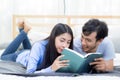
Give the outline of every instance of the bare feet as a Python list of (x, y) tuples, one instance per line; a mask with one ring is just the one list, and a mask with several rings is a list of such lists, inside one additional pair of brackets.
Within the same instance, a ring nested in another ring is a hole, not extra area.
[(23, 28), (24, 32), (28, 33), (31, 28), (31, 24), (30, 26), (29, 23), (22, 19), (18, 21), (18, 28)]
[(26, 22), (24, 22), (24, 32), (28, 33), (30, 31), (31, 27), (31, 25)]
[(24, 28), (24, 20), (19, 20), (18, 23), (18, 28)]

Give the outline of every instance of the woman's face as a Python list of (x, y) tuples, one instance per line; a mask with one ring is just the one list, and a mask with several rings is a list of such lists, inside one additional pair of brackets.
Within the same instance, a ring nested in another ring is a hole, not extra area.
[(58, 53), (61, 53), (64, 48), (68, 48), (70, 45), (72, 37), (71, 36), (69, 33), (64, 33), (60, 35), (55, 38), (55, 46), (57, 50)]

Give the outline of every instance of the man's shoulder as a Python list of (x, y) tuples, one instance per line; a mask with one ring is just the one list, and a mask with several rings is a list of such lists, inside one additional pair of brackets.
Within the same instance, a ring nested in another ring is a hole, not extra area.
[(111, 39), (108, 37), (104, 38), (104, 39), (98, 47), (97, 51), (102, 53), (104, 55), (104, 59), (109, 60), (114, 58), (115, 54), (113, 53), (115, 53), (114, 46)]
[(74, 43), (73, 41), (74, 45), (75, 46), (80, 46), (81, 44), (81, 42), (80, 37), (76, 37), (75, 39), (74, 37)]
[(102, 44), (112, 44), (112, 40), (108, 37), (105, 37), (102, 42)]
[(106, 48), (114, 46), (113, 45), (113, 44), (112, 40), (108, 37), (106, 37), (106, 39), (105, 37), (101, 43), (100, 43), (99, 47), (102, 47), (103, 49)]
[(74, 39), (74, 43), (75, 41), (76, 43), (81, 41), (80, 38), (81, 37), (75, 37)]
[(78, 52), (81, 53), (83, 53), (82, 48), (81, 41), (80, 37), (76, 37), (74, 40), (73, 49)]

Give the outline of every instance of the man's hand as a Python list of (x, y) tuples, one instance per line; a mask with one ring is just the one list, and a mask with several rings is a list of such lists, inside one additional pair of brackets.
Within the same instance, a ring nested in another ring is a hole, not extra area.
[(102, 58), (97, 58), (94, 60), (96, 61), (89, 64), (95, 66), (93, 67), (96, 71), (100, 72), (104, 72), (113, 70), (113, 60), (110, 60), (106, 61)]
[(63, 67), (67, 67), (69, 64), (68, 65), (69, 60), (61, 60), (59, 59), (63, 57), (63, 55), (59, 56), (58, 56), (55, 60), (51, 66), (52, 70), (54, 71), (58, 70), (58, 69)]
[(97, 58), (96, 57), (95, 62), (90, 63), (91, 67), (93, 64), (94, 67), (93, 68), (97, 71), (102, 71), (102, 72), (106, 71), (106, 64), (103, 58)]

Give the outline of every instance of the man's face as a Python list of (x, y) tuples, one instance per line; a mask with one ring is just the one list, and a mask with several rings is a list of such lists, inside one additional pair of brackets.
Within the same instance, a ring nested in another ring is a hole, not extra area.
[(96, 52), (96, 50), (100, 42), (100, 40), (96, 41), (96, 37), (97, 33), (96, 32), (92, 32), (90, 35), (86, 36), (82, 33), (81, 37), (82, 35), (81, 39), (83, 52), (84, 51), (87, 53)]

